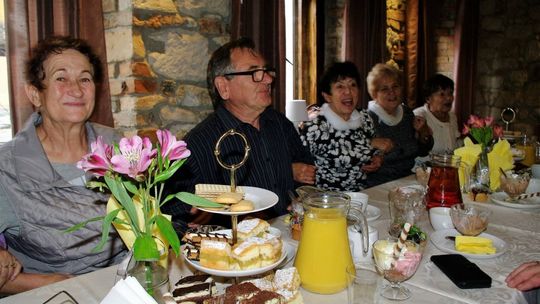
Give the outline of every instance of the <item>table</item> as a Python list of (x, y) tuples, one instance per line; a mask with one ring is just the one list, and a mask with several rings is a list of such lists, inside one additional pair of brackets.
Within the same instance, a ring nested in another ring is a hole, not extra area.
[[(507, 274), (524, 261), (540, 260), (540, 210), (524, 210), (512, 209), (490, 203), (476, 203), (464, 198), (465, 203), (476, 204), (481, 204), (490, 208), (493, 212), (487, 232), (497, 236), (508, 243), (510, 249), (504, 254), (494, 259), (470, 259), (475, 263), (492, 278), (492, 287), (488, 289), (476, 289), (464, 290), (457, 287), (428, 259), (431, 255), (444, 254), (431, 243), (428, 244), (422, 263), (414, 276), (404, 284), (412, 290), (412, 296), (408, 300), (399, 302), (389, 301), (381, 298), (377, 299), (377, 303), (527, 303), (523, 294), (517, 290), (506, 287), (504, 280)], [(115, 283), (117, 265), (108, 268), (6, 298), (0, 299), (0, 303), (42, 303), (57, 292), (65, 290), (75, 297), (79, 303), (99, 303)], [(368, 223), (379, 230), (379, 238), (386, 238), (390, 220), (387, 196), (388, 191), (394, 187), (416, 183), (413, 175), (404, 178), (362, 191), (369, 195), (369, 204), (381, 208), (381, 217)], [(332, 295), (320, 295), (301, 290), (305, 303), (313, 304), (324, 303), (347, 303), (347, 296), (345, 291)], [(175, 282), (182, 276), (192, 273), (182, 258), (174, 258), (170, 267), (170, 274), (171, 282)], [(297, 247), (297, 242), (292, 240), (282, 217), (270, 221), (271, 225), (282, 230), (283, 240), (293, 247)], [(433, 232), (430, 225), (425, 225), (428, 235)], [(293, 265), (291, 259), (286, 265)]]

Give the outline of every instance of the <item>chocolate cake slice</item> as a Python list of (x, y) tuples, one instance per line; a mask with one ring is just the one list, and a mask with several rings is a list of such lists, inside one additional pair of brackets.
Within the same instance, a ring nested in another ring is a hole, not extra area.
[(172, 291), (172, 295), (174, 299), (177, 303), (190, 304), (202, 304), (204, 300), (210, 298), (217, 292), (216, 289), (215, 283), (212, 277), (209, 275), (203, 274), (205, 275), (194, 275), (185, 277), (179, 280), (174, 286)]
[(243, 282), (243, 283), (231, 285), (226, 288), (225, 291), (226, 296), (234, 298), (239, 302), (250, 298), (255, 294), (261, 290), (252, 283), (248, 282)]

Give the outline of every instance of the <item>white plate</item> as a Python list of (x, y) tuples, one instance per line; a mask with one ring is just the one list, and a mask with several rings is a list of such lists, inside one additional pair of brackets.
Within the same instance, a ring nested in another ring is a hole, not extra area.
[(520, 202), (511, 202), (505, 200), (510, 197), (504, 192), (497, 192), (490, 195), (491, 200), (496, 204), (511, 208), (524, 209), (535, 209), (540, 208), (540, 197), (536, 197), (530, 198), (523, 200), (518, 201)]
[(372, 221), (378, 219), (381, 215), (381, 210), (375, 206), (369, 205), (367, 207), (365, 216), (368, 221)]
[(241, 277), (252, 276), (266, 272), (273, 269), (282, 263), (289, 254), (295, 250), (291, 246), (284, 242), (283, 243), (282, 254), (280, 258), (274, 263), (260, 268), (244, 270), (221, 270), (204, 267), (200, 265), (199, 261), (195, 261), (187, 259), (183, 253), (183, 255), (186, 262), (198, 270), (205, 273), (212, 275), (224, 277)]
[(443, 230), (438, 230), (431, 234), (430, 238), (434, 245), (440, 250), (446, 253), (455, 254), (460, 254), (464, 256), (469, 258), (482, 259), (487, 259), (497, 257), (503, 254), (508, 248), (507, 243), (501, 239), (497, 237), (487, 233), (481, 233), (479, 236), (487, 238), (493, 240), (493, 245), (496, 249), (496, 253), (492, 254), (473, 254), (461, 252), (455, 250), (455, 245), (454, 241), (444, 238), (447, 236), (455, 236), (461, 234), (455, 229), (447, 229)]
[(245, 211), (237, 212), (233, 212), (225, 210), (210, 210), (203, 208), (198, 208), (210, 213), (222, 214), (227, 215), (240, 215), (247, 214), (264, 210), (269, 208), (273, 206), (277, 203), (279, 199), (277, 195), (273, 192), (266, 189), (256, 187), (246, 186), (241, 186), (244, 191), (244, 199), (252, 201), (254, 205), (254, 210)]

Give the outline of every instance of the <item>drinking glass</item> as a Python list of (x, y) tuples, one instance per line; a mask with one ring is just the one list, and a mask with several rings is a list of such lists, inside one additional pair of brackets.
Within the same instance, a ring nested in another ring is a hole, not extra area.
[(391, 284), (384, 286), (381, 290), (380, 295), (391, 300), (404, 300), (409, 298), (411, 294), (410, 290), (400, 284), (405, 281), (413, 276), (421, 262), (423, 253), (425, 247), (411, 241), (405, 241), (403, 248), (398, 254), (394, 253), (394, 248), (397, 246), (398, 240), (379, 240), (374, 244), (373, 253), (377, 270)]
[(392, 189), (388, 194), (390, 210), (390, 214), (392, 221), (389, 230), (389, 234), (393, 237), (398, 237), (403, 227), (404, 223), (408, 222), (414, 224), (427, 219), (427, 215), (425, 199), (425, 190), (422, 186), (416, 185), (412, 185), (410, 186), (403, 186)]

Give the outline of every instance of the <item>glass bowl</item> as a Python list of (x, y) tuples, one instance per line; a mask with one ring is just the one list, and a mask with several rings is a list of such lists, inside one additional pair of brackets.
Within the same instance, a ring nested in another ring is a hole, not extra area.
[(459, 232), (463, 235), (468, 236), (477, 236), (487, 228), (488, 223), (488, 219), (492, 211), (476, 206), (471, 206), (455, 205), (450, 208), (450, 215), (455, 228)]
[(530, 179), (530, 175), (526, 173), (522, 174), (514, 173), (508, 173), (507, 171), (506, 175), (501, 174), (500, 179), (500, 186), (503, 191), (514, 201), (517, 197), (525, 192), (528, 186)]

